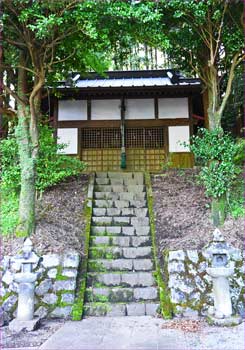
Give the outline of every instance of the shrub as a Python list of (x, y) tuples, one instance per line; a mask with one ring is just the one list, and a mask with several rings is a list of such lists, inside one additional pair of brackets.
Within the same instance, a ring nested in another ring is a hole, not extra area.
[[(48, 187), (55, 185), (69, 176), (76, 175), (85, 169), (86, 164), (75, 157), (71, 157), (64, 154), (60, 154), (65, 148), (66, 144), (57, 144), (53, 136), (53, 130), (45, 125), (43, 125), (38, 128), (40, 133), (39, 140), (39, 154), (36, 166), (37, 172), (36, 187), (37, 191), (42, 192)], [(1, 166), (2, 170), (1, 179), (1, 189), (4, 191), (15, 191), (17, 194), (20, 190), (20, 170), (18, 148), (15, 137), (12, 135), (0, 142), (0, 151), (2, 158), (2, 162)]]
[(196, 159), (203, 165), (199, 175), (199, 180), (205, 187), (207, 195), (213, 198), (219, 198), (228, 192), (229, 192), (237, 176), (241, 172), (240, 167), (235, 164), (235, 158), (239, 153), (241, 148), (240, 144), (235, 142), (229, 134), (223, 133), (222, 129), (217, 129), (210, 131), (206, 129), (199, 129), (198, 134), (193, 136), (191, 139), (190, 149), (193, 153)]

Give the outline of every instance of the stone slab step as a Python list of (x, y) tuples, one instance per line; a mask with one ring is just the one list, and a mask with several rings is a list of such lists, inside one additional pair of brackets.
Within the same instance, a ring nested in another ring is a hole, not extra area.
[(139, 178), (134, 178), (136, 179), (130, 178), (102, 178), (98, 177), (100, 178), (95, 178), (95, 184), (98, 185), (109, 185), (113, 186), (118, 185), (132, 186), (139, 185), (143, 185), (144, 183), (143, 179)]
[(143, 185), (99, 185), (95, 184), (94, 189), (95, 192), (117, 192), (115, 193), (122, 192), (130, 192), (134, 193), (143, 192), (145, 191), (145, 186)]
[(95, 272), (116, 271), (151, 271), (153, 268), (153, 264), (151, 260), (152, 259), (127, 259), (122, 259), (90, 259), (88, 262), (88, 271), (91, 272)]
[(136, 247), (138, 248), (130, 247), (110, 247), (106, 246), (104, 247), (91, 247), (89, 250), (89, 258), (92, 259), (117, 259), (121, 258), (132, 259), (138, 258), (139, 259), (143, 259), (152, 258), (152, 247)]
[(150, 223), (149, 218), (144, 216), (140, 217), (120, 216), (92, 216), (92, 224), (98, 226), (135, 226), (133, 227), (148, 226)]
[(97, 199), (101, 199), (120, 200), (125, 200), (129, 201), (134, 200), (145, 200), (146, 198), (146, 193), (144, 192), (137, 193), (121, 192), (117, 193), (111, 192), (94, 192), (94, 198)]
[(93, 302), (95, 303), (86, 303), (84, 307), (84, 316), (105, 316), (109, 317), (124, 316), (146, 316), (144, 315), (152, 316), (156, 316), (158, 313), (159, 303), (106, 303), (99, 303)]
[(113, 302), (111, 303), (119, 302), (130, 302), (151, 301), (159, 301), (158, 291), (156, 287), (134, 288), (111, 287), (99, 288), (86, 288), (85, 297), (85, 302)]
[(116, 208), (93, 208), (93, 216), (118, 216), (116, 217), (123, 216), (129, 216), (142, 217), (146, 217), (148, 214), (148, 209), (146, 208), (122, 208), (124, 209)]
[(119, 235), (128, 236), (146, 236), (150, 235), (150, 227), (148, 226), (141, 226), (137, 227), (129, 226), (91, 226), (91, 236), (115, 236)]
[(152, 272), (88, 272), (87, 277), (87, 287), (117, 286), (124, 287), (148, 287), (155, 286), (155, 280), (153, 276)]
[(105, 235), (105, 236), (100, 235), (98, 236), (91, 236), (90, 241), (90, 245), (91, 247), (96, 246), (102, 246), (100, 245), (108, 246), (129, 247), (151, 247), (151, 238), (148, 234), (148, 236), (118, 236), (120, 235), (113, 236), (109, 236)]

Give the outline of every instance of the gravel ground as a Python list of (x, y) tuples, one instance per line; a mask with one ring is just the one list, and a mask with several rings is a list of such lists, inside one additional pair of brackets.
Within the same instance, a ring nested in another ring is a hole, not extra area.
[[(77, 177), (72, 177), (63, 182), (58, 185), (51, 188), (44, 193), (42, 197), (37, 202), (37, 221), (35, 234), (31, 237), (35, 248), (36, 252), (40, 254), (55, 253), (60, 253), (72, 249), (77, 251), (82, 254), (83, 250), (84, 237), (83, 234), (85, 223), (83, 215), (83, 209), (87, 194), (88, 176), (84, 174)], [(3, 255), (14, 255), (23, 247), (23, 239), (19, 239), (14, 236), (3, 237)]]
[[(196, 184), (195, 176), (197, 172), (194, 170), (170, 170), (162, 174), (152, 175), (152, 185), (154, 197), (154, 207), (156, 226), (156, 234), (159, 259), (163, 249), (202, 249), (210, 240), (214, 228), (210, 219), (210, 199), (205, 196), (204, 189)], [(224, 225), (221, 230), (226, 240), (237, 248), (243, 248), (244, 240), (244, 223), (243, 218), (235, 219), (229, 216), (226, 220)]]

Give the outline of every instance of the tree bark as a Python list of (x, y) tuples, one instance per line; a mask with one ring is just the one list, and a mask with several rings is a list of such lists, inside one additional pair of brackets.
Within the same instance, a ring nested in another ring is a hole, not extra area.
[(211, 208), (211, 212), (213, 224), (216, 227), (222, 226), (224, 224), (225, 218), (226, 200), (225, 195), (222, 196), (218, 198), (212, 198)]

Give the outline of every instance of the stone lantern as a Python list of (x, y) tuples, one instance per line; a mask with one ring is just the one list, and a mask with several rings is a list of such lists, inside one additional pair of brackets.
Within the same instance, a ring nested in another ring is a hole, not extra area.
[(229, 282), (228, 278), (234, 274), (234, 262), (230, 261), (229, 254), (225, 248), (224, 239), (217, 228), (214, 233), (214, 237), (213, 241), (215, 245), (212, 250), (211, 255), (211, 267), (206, 268), (207, 274), (211, 276), (213, 284), (214, 308), (209, 309), (209, 315), (208, 317), (210, 322), (216, 325), (227, 326), (236, 325), (241, 322), (241, 317), (232, 315), (232, 306), (231, 299)]
[(39, 263), (40, 259), (33, 250), (33, 245), (30, 239), (28, 238), (24, 241), (23, 250), (23, 254), (17, 258), (21, 266), (21, 272), (15, 274), (14, 279), (19, 285), (18, 299), (17, 316), (9, 325), (9, 329), (14, 332), (18, 332), (21, 330), (25, 329), (30, 331), (36, 329), (41, 319), (35, 318), (34, 320), (34, 297), (35, 283), (39, 274), (33, 271), (33, 267)]

